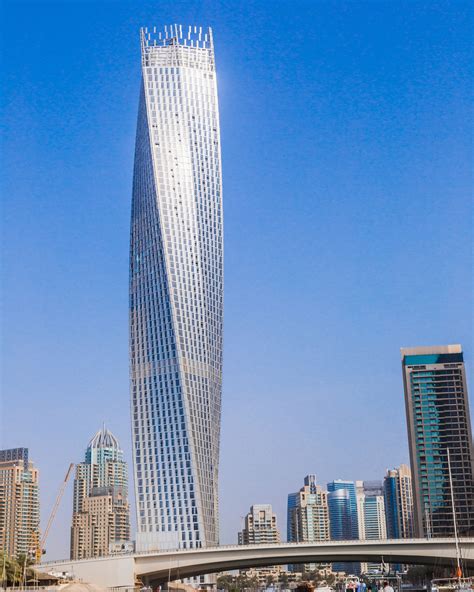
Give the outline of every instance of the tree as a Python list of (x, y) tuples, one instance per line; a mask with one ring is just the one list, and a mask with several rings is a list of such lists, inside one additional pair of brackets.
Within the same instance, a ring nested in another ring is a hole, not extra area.
[(320, 582), (321, 578), (319, 571), (320, 570), (314, 570), (310, 572), (309, 571), (310, 579), (316, 586), (319, 582)]
[(314, 588), (311, 583), (307, 582), (300, 582), (297, 586), (295, 590), (295, 592), (313, 592)]
[(289, 579), (288, 574), (285, 572), (283, 572), (280, 576), (280, 582), (283, 587), (286, 588), (288, 587)]
[(258, 589), (259, 585), (259, 581), (257, 576), (255, 575), (254, 575), (248, 579), (248, 583), (250, 588), (253, 590), (254, 590)]
[(23, 583), (24, 575), (28, 578), (32, 577), (34, 575), (34, 571), (28, 567), (33, 563), (26, 555), (21, 555), (17, 558), (10, 557), (4, 553), (0, 551), (0, 585), (15, 585)]
[(223, 574), (218, 576), (217, 581), (217, 588), (222, 590), (226, 590), (228, 592), (237, 592), (238, 589), (235, 582), (235, 577), (229, 574)]

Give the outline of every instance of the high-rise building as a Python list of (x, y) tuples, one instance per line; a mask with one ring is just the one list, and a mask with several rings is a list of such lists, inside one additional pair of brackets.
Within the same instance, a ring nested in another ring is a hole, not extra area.
[(349, 491), (346, 489), (338, 489), (328, 493), (328, 504), (330, 527), (330, 540), (351, 540), (352, 534), (352, 523), (350, 497)]
[[(341, 490), (345, 490), (348, 492), (349, 506), (349, 510), (350, 530), (347, 532), (344, 530), (345, 536), (347, 535), (347, 539), (354, 540), (359, 539), (358, 517), (357, 506), (357, 499), (355, 483), (353, 481), (339, 480), (335, 480), (327, 484), (327, 489), (329, 493)], [(343, 497), (333, 496), (333, 500), (339, 503)], [(333, 538), (332, 531), (331, 532), (331, 538)]]
[(364, 541), (365, 538), (365, 528), (364, 511), (365, 493), (364, 486), (364, 482), (360, 480), (355, 482), (356, 492), (357, 509), (358, 523), (358, 528), (359, 538)]
[[(330, 536), (331, 540), (352, 540), (354, 531), (353, 524), (354, 517), (353, 514), (353, 508), (351, 502), (351, 494), (349, 489), (335, 487), (328, 492), (328, 504), (330, 528)], [(359, 564), (343, 562), (337, 562), (333, 564), (333, 571), (340, 572), (353, 573), (358, 571)], [(328, 490), (330, 485), (328, 483)]]
[[(356, 487), (358, 510), (359, 538), (362, 540), (378, 540), (387, 538), (384, 497), (383, 498), (382, 483), (379, 481), (356, 481)], [(361, 563), (361, 571), (364, 573), (370, 571), (380, 571), (382, 565), (374, 563)]]
[[(243, 528), (238, 534), (238, 545), (257, 544), (268, 544), (281, 542), (281, 539), (277, 524), (277, 518), (270, 504), (258, 504), (251, 506), (249, 513), (245, 516)], [(282, 570), (282, 566), (267, 566), (252, 570), (253, 575), (256, 576), (260, 583), (264, 584), (270, 576), (276, 582)], [(244, 570), (240, 572), (249, 575), (247, 571)]]
[(40, 543), (39, 527), (40, 523), (38, 470), (29, 459), (27, 448), (0, 450), (0, 550), (8, 556), (15, 557), (22, 555), (34, 556)]
[(220, 140), (216, 76), (212, 30), (173, 25), (160, 30), (154, 28), (141, 30), (142, 78), (136, 139), (131, 226), (130, 271), (130, 362), (133, 451), (135, 475), (138, 549), (193, 548), (218, 544), (218, 476), (221, 406), (223, 302), (223, 223)]
[(322, 489), (316, 482), (315, 475), (309, 475), (304, 478), (304, 486), (296, 493), (288, 494), (287, 531), (287, 538), (289, 542), (308, 542), (329, 540), (329, 517), (327, 497), (327, 492)]
[[(357, 507), (357, 496), (355, 483), (353, 481), (341, 480), (335, 480), (327, 484), (328, 494), (328, 501), (330, 524), (330, 535), (332, 540), (357, 540), (359, 537), (359, 521)], [(360, 563), (347, 563), (334, 563), (332, 568), (336, 571), (344, 571), (347, 573), (360, 573)]]
[[(328, 494), (317, 484), (315, 475), (309, 475), (304, 478), (304, 486), (297, 492), (288, 495), (287, 521), (287, 540), (290, 542), (312, 542), (329, 540), (330, 536), (329, 529), (329, 515), (327, 497)], [(303, 567), (303, 571), (313, 571), (317, 568), (316, 564), (308, 564)], [(290, 571), (297, 571), (302, 570), (300, 566), (290, 566)]]
[(280, 533), (277, 526), (277, 518), (270, 504), (256, 504), (251, 507), (249, 512), (244, 519), (244, 525), (242, 531), (238, 533), (238, 545), (278, 543), (281, 541)]
[(128, 547), (130, 538), (130, 528), (127, 467), (118, 440), (110, 431), (104, 427), (95, 434), (88, 444), (85, 455), (85, 461), (76, 465), (73, 498), (73, 515), (71, 533), (71, 559), (79, 559), (106, 556), (118, 549)]
[(389, 539), (410, 538), (414, 536), (413, 506), (412, 485), (411, 471), (407, 465), (402, 464), (399, 468), (388, 470), (384, 480), (383, 487), (386, 519), (387, 535)]
[[(415, 526), (417, 536), (452, 536), (454, 532), (454, 520), (452, 504), (452, 496), (454, 497), (455, 515), (459, 534), (465, 536), (474, 535), (474, 458), (472, 436), (463, 353), (460, 345), (403, 348), (401, 352), (413, 487)], [(452, 489), (450, 483), (448, 451), (451, 465)]]

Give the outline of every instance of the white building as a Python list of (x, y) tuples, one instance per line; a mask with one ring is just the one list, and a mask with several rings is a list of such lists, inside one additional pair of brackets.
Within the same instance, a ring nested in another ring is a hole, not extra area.
[[(387, 533), (385, 513), (385, 506), (383, 492), (382, 483), (378, 481), (356, 481), (356, 489), (358, 513), (359, 535), (360, 540), (378, 540), (387, 538)], [(369, 571), (380, 570), (380, 564), (362, 563), (361, 570), (363, 573)]]
[(218, 544), (218, 475), (221, 405), (223, 298), (223, 221), (219, 117), (212, 31), (172, 24), (161, 29), (153, 28), (141, 30), (142, 78), (137, 128), (132, 206), (130, 261), (130, 362), (133, 450), (135, 475), (137, 523), (137, 550), (195, 548)]

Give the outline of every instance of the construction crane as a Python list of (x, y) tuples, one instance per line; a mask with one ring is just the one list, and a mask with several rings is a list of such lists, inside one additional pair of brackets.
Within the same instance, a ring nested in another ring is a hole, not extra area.
[(42, 554), (44, 554), (46, 550), (45, 547), (48, 535), (56, 514), (58, 508), (74, 465), (74, 463), (70, 463), (69, 467), (60, 488), (50, 515), (42, 538), (36, 549), (36, 563), (40, 562)]

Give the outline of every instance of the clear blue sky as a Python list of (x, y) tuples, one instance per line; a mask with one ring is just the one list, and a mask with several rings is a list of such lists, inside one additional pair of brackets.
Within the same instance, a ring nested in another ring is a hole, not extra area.
[[(286, 494), (300, 487), (304, 474), (315, 472), (320, 483), (335, 478), (381, 479), (387, 467), (408, 461), (399, 347), (462, 342), (474, 389), (471, 294), (472, 90), (472, 7), (470, 2), (402, 1), (381, 2), (226, 1), (172, 2), (2, 2), (4, 140), (2, 146), (3, 240), (3, 400), (0, 446), (28, 446), (40, 470), (43, 526), (69, 462), (82, 460), (85, 445), (104, 420), (116, 434), (130, 459), (128, 372), (128, 243), (134, 139), (140, 77), (139, 26), (169, 23), (200, 24), (214, 27), (221, 114), (225, 216), (225, 357), (221, 469), (221, 541), (235, 542), (241, 519), (252, 503), (273, 503), (284, 533)], [(69, 486), (48, 545), (50, 559), (68, 555), (71, 497)]]

